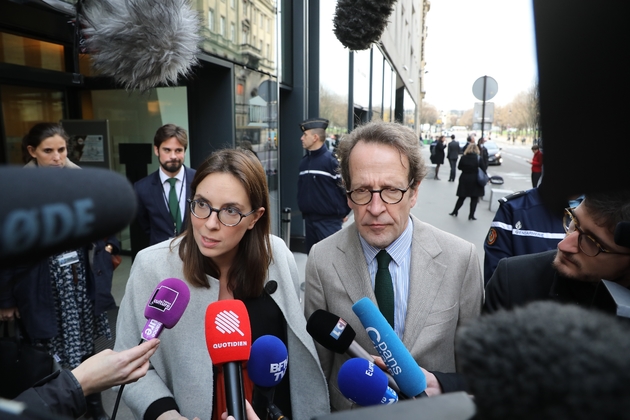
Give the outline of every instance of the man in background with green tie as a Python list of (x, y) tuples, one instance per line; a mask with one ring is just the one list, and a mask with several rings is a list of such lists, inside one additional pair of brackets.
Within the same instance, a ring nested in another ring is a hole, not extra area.
[[(418, 198), (418, 188), (427, 172), (415, 133), (403, 125), (378, 121), (359, 127), (341, 140), (338, 151), (342, 179), (347, 192), (348, 204), (354, 212), (354, 223), (313, 246), (307, 260), (306, 270), (305, 313), (307, 319), (316, 309), (324, 309), (346, 320), (357, 333), (355, 341), (373, 356), (378, 354), (359, 320), (352, 311), (352, 305), (363, 297), (372, 299), (419, 365), (426, 370), (429, 396), (462, 388), (461, 377), (453, 374), (455, 370), (454, 340), (456, 328), (465, 320), (479, 316), (483, 302), (483, 280), (475, 245), (420, 221), (410, 213)], [(331, 352), (318, 345), (318, 354), (328, 382), (332, 410), (350, 409), (352, 403), (343, 397), (337, 386), (337, 373), (349, 356)]]
[(134, 188), (138, 198), (138, 206), (137, 221), (141, 228), (149, 237), (150, 246), (179, 235), (188, 218), (188, 205), (187, 201), (190, 197), (190, 185), (196, 171), (183, 165), (188, 143), (187, 130), (173, 124), (166, 124), (158, 129), (154, 138), (154, 153), (157, 157), (160, 165), (158, 170), (135, 183)]

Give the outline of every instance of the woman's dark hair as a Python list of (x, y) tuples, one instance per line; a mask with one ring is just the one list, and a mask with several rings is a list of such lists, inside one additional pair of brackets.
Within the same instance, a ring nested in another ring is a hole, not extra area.
[[(265, 172), (260, 162), (252, 152), (244, 150), (224, 149), (212, 153), (197, 170), (191, 185), (193, 197), (201, 181), (213, 173), (225, 173), (233, 175), (243, 186), (248, 195), (252, 210), (262, 208), (266, 210), (251, 230), (247, 230), (238, 246), (238, 251), (228, 273), (228, 289), (232, 291), (235, 298), (242, 299), (260, 296), (272, 257), (270, 238), (270, 220), (268, 190)], [(192, 223), (188, 222), (178, 251), (183, 263), (185, 277), (193, 286), (210, 288), (206, 275), (219, 278), (221, 274), (216, 264), (201, 253), (194, 238)], [(189, 213), (189, 218), (196, 217)], [(245, 218), (241, 223), (247, 223)]]
[(69, 136), (60, 124), (56, 123), (38, 123), (32, 127), (28, 133), (22, 138), (22, 151), (24, 163), (27, 163), (33, 159), (28, 150), (27, 146), (31, 146), (35, 150), (44, 139), (58, 135), (64, 139), (67, 147)]

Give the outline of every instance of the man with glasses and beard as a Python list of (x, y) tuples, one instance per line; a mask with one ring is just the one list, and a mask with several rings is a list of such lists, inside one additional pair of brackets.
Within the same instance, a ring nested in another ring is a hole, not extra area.
[[(314, 245), (308, 257), (305, 276), (306, 281), (304, 305), (306, 318), (320, 308), (343, 318), (356, 330), (355, 341), (373, 356), (377, 354), (370, 338), (352, 309), (353, 304), (364, 297), (369, 297), (378, 307), (418, 364), (426, 370), (428, 396), (461, 388), (455, 370), (454, 337), (457, 326), (466, 320), (477, 317), (481, 312), (483, 300), (483, 284), (477, 251), (473, 244), (421, 221), (410, 213), (418, 199), (418, 188), (427, 171), (419, 148), (416, 133), (401, 124), (375, 121), (359, 127), (341, 139), (339, 147), (340, 169), (348, 204), (354, 213), (354, 223)], [(348, 357), (318, 347), (318, 354), (328, 381), (331, 405), (334, 410), (349, 409), (352, 403), (343, 396), (337, 385), (337, 373)]]
[(553, 300), (565, 303), (572, 303), (587, 307), (591, 305), (597, 286), (602, 279), (613, 281), (625, 287), (630, 287), (630, 249), (615, 243), (614, 232), (618, 222), (630, 221), (630, 189), (616, 191), (586, 193), (583, 203), (574, 208), (566, 208), (564, 216), (564, 227), (567, 235), (558, 245), (556, 250), (534, 254), (512, 257), (501, 260), (486, 287), (486, 298), (483, 312), (491, 313), (503, 308), (508, 309), (538, 300)]
[(154, 153), (158, 158), (160, 167), (157, 171), (138, 181), (134, 185), (138, 200), (137, 222), (148, 236), (151, 245), (173, 238), (181, 233), (187, 219), (186, 203), (190, 196), (190, 185), (196, 171), (183, 165), (188, 143), (186, 130), (173, 124), (166, 124), (158, 129), (154, 138)]

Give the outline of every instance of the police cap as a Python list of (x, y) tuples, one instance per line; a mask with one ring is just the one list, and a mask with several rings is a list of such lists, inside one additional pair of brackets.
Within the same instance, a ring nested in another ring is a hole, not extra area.
[(326, 129), (329, 123), (330, 122), (326, 119), (320, 118), (313, 118), (305, 120), (301, 124), (300, 122), (300, 127), (303, 132), (307, 130), (313, 129), (317, 128)]

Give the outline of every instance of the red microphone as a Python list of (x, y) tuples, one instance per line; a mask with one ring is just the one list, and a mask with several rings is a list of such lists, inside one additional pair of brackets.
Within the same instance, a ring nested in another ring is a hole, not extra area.
[(247, 309), (241, 300), (221, 300), (208, 305), (206, 312), (205, 325), (206, 342), (213, 365), (221, 365), (223, 370), (225, 387), (226, 403), (228, 415), (234, 416), (235, 420), (247, 420), (241, 362), (248, 360), (250, 355), (251, 341), (251, 328)]

